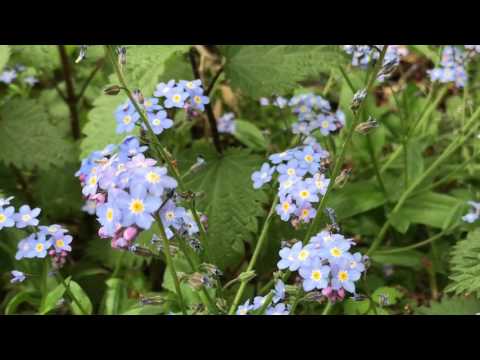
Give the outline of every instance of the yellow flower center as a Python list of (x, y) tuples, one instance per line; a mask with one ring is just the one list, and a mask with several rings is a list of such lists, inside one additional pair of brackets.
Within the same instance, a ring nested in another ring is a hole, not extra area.
[(313, 161), (313, 156), (309, 154), (307, 154), (304, 158), (305, 161), (310, 163), (311, 162)]
[(187, 82), (186, 85), (187, 88), (192, 89), (193, 87), (193, 82)]
[(323, 181), (319, 180), (317, 180), (316, 179), (315, 184), (318, 189), (322, 189), (324, 186), (324, 185)]
[(144, 104), (145, 107), (151, 107), (153, 105), (151, 101), (145, 101)]
[(63, 248), (65, 245), (64, 241), (62, 240), (64, 239), (59, 239), (57, 240), (56, 241), (56, 247), (61, 248)]
[(28, 214), (26, 214), (21, 217), (21, 218), (23, 222), (27, 222), (31, 220), (31, 216)]
[(150, 183), (155, 184), (159, 182), (160, 180), (160, 175), (152, 171), (152, 172), (147, 173), (146, 178), (146, 180)]
[(89, 184), (92, 186), (96, 185), (97, 183), (97, 178), (96, 176), (92, 176), (89, 180)]
[(35, 248), (37, 252), (42, 252), (44, 249), (44, 245), (40, 243), (38, 243)]
[(304, 190), (300, 191), (300, 194), (299, 194), (302, 199), (305, 199), (309, 197), (310, 193), (308, 190)]
[(246, 309), (242, 309), (240, 310), (239, 311), (239, 315), (246, 315), (247, 314), (247, 310)]
[(145, 208), (143, 201), (142, 201), (139, 199), (133, 199), (131, 203), (129, 209), (130, 207), (130, 211), (134, 214), (142, 214)]
[(168, 211), (166, 214), (166, 218), (169, 220), (173, 220), (175, 217), (175, 215), (173, 211)]
[(109, 222), (113, 221), (113, 218), (114, 214), (113, 209), (109, 208), (106, 213), (106, 218)]
[(330, 252), (333, 257), (340, 257), (342, 255), (342, 251), (337, 247), (335, 247), (331, 249)]
[(290, 176), (292, 176), (296, 174), (296, 173), (294, 168), (290, 168), (287, 170), (287, 174)]
[(195, 96), (194, 98), (194, 102), (198, 104), (200, 104), (202, 101), (200, 96)]
[(302, 218), (306, 218), (309, 214), (309, 210), (307, 209), (303, 209), (301, 213)]
[(300, 112), (304, 113), (308, 111), (306, 110), (308, 110), (306, 106), (301, 106), (300, 111)]
[(305, 261), (309, 256), (309, 252), (307, 250), (303, 250), (299, 252), (298, 259), (301, 261)]
[(338, 279), (342, 282), (348, 281), (349, 277), (348, 273), (345, 271), (340, 271), (338, 275)]
[(327, 129), (329, 127), (330, 123), (327, 121), (323, 121), (321, 124), (322, 128)]
[(290, 207), (290, 203), (288, 202), (284, 202), (282, 205), (282, 207), (285, 213), (286, 212), (288, 211)]
[(131, 123), (132, 119), (133, 118), (129, 115), (127, 115), (123, 118), (123, 122), (125, 125), (129, 125)]
[(6, 216), (4, 214), (0, 214), (0, 223), (2, 223), (6, 221)]
[(161, 123), (160, 119), (156, 118), (152, 121), (152, 122), (154, 126), (159, 126)]
[(173, 101), (178, 103), (179, 101), (180, 103), (181, 97), (180, 95), (179, 95), (174, 95), (172, 99)]
[(322, 275), (320, 271), (316, 270), (314, 271), (312, 271), (311, 275), (311, 279), (315, 281), (320, 281), (322, 277)]

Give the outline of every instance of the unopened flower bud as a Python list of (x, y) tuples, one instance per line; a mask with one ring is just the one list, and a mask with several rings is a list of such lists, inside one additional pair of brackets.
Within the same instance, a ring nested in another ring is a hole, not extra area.
[(378, 81), (382, 81), (387, 77), (388, 77), (393, 74), (393, 73), (397, 67), (398, 63), (398, 59), (395, 58), (391, 60), (383, 64), (383, 65), (377, 77)]
[(204, 158), (200, 156), (198, 156), (195, 164), (191, 166), (190, 171), (194, 173), (198, 172), (198, 171), (206, 165), (206, 162)]
[(135, 227), (129, 227), (125, 229), (123, 233), (123, 237), (127, 242), (131, 242), (135, 239), (138, 234), (138, 229)]
[(106, 95), (109, 95), (114, 96), (119, 94), (122, 89), (123, 88), (117, 85), (113, 85), (108, 87), (103, 90)]
[(143, 104), (145, 100), (143, 95), (140, 89), (136, 89), (134, 90), (133, 91), (133, 95), (135, 99), (139, 104)]
[(86, 58), (87, 49), (87, 45), (81, 45), (80, 48), (79, 56), (78, 57), (75, 61), (75, 63), (79, 63), (80, 62)]
[(126, 47), (118, 47), (117, 49), (118, 57), (118, 61), (121, 66), (125, 66), (126, 64), (127, 59), (126, 55), (127, 51)]
[(97, 205), (100, 205), (104, 203), (106, 199), (106, 198), (105, 194), (101, 193), (98, 193), (90, 197), (90, 201), (91, 200), (95, 201)]
[(206, 282), (205, 277), (203, 274), (196, 272), (191, 275), (190, 275), (188, 279), (188, 283), (193, 289), (197, 290), (201, 289), (201, 287), (205, 285)]
[(98, 236), (103, 239), (107, 238), (110, 236), (106, 234), (106, 231), (104, 227), (100, 227), (100, 229), (98, 231)]
[(253, 271), (249, 271), (241, 273), (238, 277), (238, 279), (242, 282), (248, 282), (252, 280), (252, 279), (256, 277), (256, 275), (255, 271), (251, 270)]
[(352, 111), (357, 111), (365, 99), (367, 95), (367, 91), (365, 88), (356, 92), (353, 97), (350, 107)]
[(350, 168), (349, 168), (342, 170), (342, 171), (339, 176), (335, 179), (335, 185), (341, 188), (342, 187), (344, 186), (350, 176), (352, 169)]
[(379, 127), (379, 125), (377, 121), (371, 117), (369, 117), (367, 121), (359, 124), (355, 129), (356, 132), (361, 134), (363, 135), (367, 134), (373, 130)]

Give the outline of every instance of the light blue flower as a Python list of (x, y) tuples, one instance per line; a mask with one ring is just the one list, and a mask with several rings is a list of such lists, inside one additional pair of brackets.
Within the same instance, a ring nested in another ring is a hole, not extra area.
[(56, 252), (64, 252), (62, 251), (68, 252), (72, 251), (72, 249), (70, 245), (73, 239), (72, 236), (63, 234), (64, 233), (58, 233), (52, 240), (54, 248)]
[(301, 266), (305, 266), (309, 265), (312, 260), (316, 255), (315, 249), (310, 245), (303, 246), (301, 242), (297, 242), (290, 248), (286, 247), (280, 250), (279, 254), (282, 259), (277, 263), (277, 267), (281, 270), (287, 269), (287, 268), (291, 271), (297, 271)]
[(165, 102), (164, 103), (164, 107), (168, 109), (173, 108), (183, 108), (185, 104), (185, 100), (189, 97), (189, 94), (183, 90), (184, 89), (180, 87), (176, 87), (172, 89), (171, 89), (166, 96), (167, 98)]
[(463, 220), (468, 223), (473, 223), (477, 221), (479, 219), (480, 215), (480, 202), (476, 202), (470, 201), (468, 203), (472, 208), (472, 209), (469, 213), (462, 217)]
[(333, 290), (337, 290), (344, 289), (349, 292), (353, 294), (355, 293), (355, 282), (360, 279), (361, 273), (357, 271), (350, 269), (347, 259), (346, 259), (338, 264), (332, 266), (332, 286)]
[(97, 207), (97, 219), (103, 227), (105, 235), (112, 236), (114, 235), (117, 229), (117, 225), (122, 222), (122, 213), (118, 207), (113, 202), (114, 200), (109, 196), (110, 201)]
[(130, 195), (124, 192), (117, 197), (117, 203), (122, 212), (122, 225), (126, 227), (133, 225), (136, 225), (143, 229), (149, 229), (154, 221), (152, 214), (160, 207), (161, 203), (159, 198), (147, 194), (146, 188), (138, 185), (130, 189)]
[(280, 216), (283, 221), (288, 221), (293, 213), (294, 213), (297, 207), (296, 206), (292, 201), (292, 200), (291, 196), (287, 196), (280, 200), (280, 203), (275, 207), (276, 213)]
[(199, 90), (203, 93), (202, 85), (202, 81), (199, 79), (191, 81), (181, 80), (179, 83), (179, 87), (183, 88), (186, 91), (190, 94), (195, 94)]
[(235, 119), (235, 115), (232, 113), (225, 113), (224, 115), (217, 119), (217, 128), (219, 133), (233, 134), (234, 133), (236, 128)]
[(167, 83), (159, 83), (156, 88), (156, 91), (154, 92), (154, 96), (159, 97), (167, 97), (171, 90), (173, 90), (176, 84), (175, 80), (171, 80)]
[(208, 97), (203, 95), (203, 89), (199, 88), (190, 93), (191, 98), (191, 102), (194, 108), (199, 109), (197, 110), (204, 111), (205, 109), (205, 105), (210, 103), (210, 101)]
[(154, 114), (149, 112), (148, 117), (149, 123), (152, 128), (153, 132), (157, 135), (161, 134), (165, 129), (169, 129), (173, 126), (173, 122), (171, 119), (167, 118), (167, 114), (166, 111), (161, 110)]
[(0, 230), (4, 228), (11, 227), (15, 226), (15, 213), (14, 215), (15, 210), (12, 206), (6, 208), (0, 207)]
[(19, 242), (17, 252), (15, 256), (16, 260), (20, 260), (24, 258), (33, 258), (35, 255), (35, 251), (34, 246), (36, 238), (36, 234), (31, 234), (31, 235), (24, 239)]
[(272, 176), (275, 170), (275, 167), (270, 167), (269, 163), (264, 163), (259, 171), (254, 172), (251, 177), (253, 184), (254, 189), (258, 189), (264, 185), (266, 183), (270, 182), (272, 178)]
[(248, 312), (252, 310), (253, 308), (254, 307), (250, 304), (250, 300), (247, 300), (244, 304), (239, 306), (237, 310), (236, 315), (248, 315)]
[(9, 281), (12, 283), (19, 283), (23, 282), (26, 278), (25, 274), (23, 272), (16, 270), (12, 270), (11, 273), (12, 279)]
[(39, 224), (39, 220), (37, 218), (41, 211), (41, 209), (40, 208), (36, 208), (32, 210), (29, 205), (25, 205), (21, 206), (18, 213), (14, 215), (14, 218), (16, 222), (16, 227), (20, 229), (24, 228), (28, 226), (36, 226)]
[(282, 280), (277, 280), (276, 284), (275, 282), (274, 294), (273, 299), (272, 297), (273, 303), (277, 303), (285, 298), (285, 285)]
[(127, 112), (122, 114), (122, 116), (117, 118), (117, 126), (116, 131), (118, 134), (132, 132), (134, 129), (136, 124), (140, 118), (140, 115), (136, 112)]
[(322, 264), (322, 261), (317, 258), (308, 265), (303, 266), (299, 269), (299, 273), (302, 277), (304, 279), (303, 284), (303, 289), (308, 292), (314, 289), (323, 289), (327, 287), (329, 282), (329, 278), (328, 277), (331, 269), (327, 266)]
[(17, 76), (17, 72), (14, 70), (4, 70), (0, 75), (0, 82), (2, 82), (6, 84), (10, 84), (15, 80)]
[(279, 164), (283, 162), (287, 162), (293, 158), (293, 152), (288, 150), (280, 153), (272, 154), (269, 158), (270, 161), (274, 164)]
[(45, 258), (49, 249), (52, 245), (52, 243), (50, 240), (46, 240), (45, 236), (41, 234), (37, 234), (32, 242), (33, 249), (32, 251), (34, 255), (33, 256), (33, 257), (40, 258)]
[(289, 313), (290, 309), (283, 303), (279, 303), (273, 307), (269, 307), (266, 311), (266, 315), (289, 315)]
[(159, 100), (156, 98), (147, 98), (149, 99), (145, 99), (142, 105), (147, 113), (151, 113), (155, 111), (162, 110), (162, 107), (158, 104)]

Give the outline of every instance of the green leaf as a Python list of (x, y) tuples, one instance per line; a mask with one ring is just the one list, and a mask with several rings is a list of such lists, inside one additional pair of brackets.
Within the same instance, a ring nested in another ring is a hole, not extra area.
[[(66, 290), (65, 286), (61, 283), (55, 289), (48, 293), (48, 294), (44, 302), (42, 307), (39, 309), (39, 313), (42, 315), (46, 314), (53, 310), (57, 307), (58, 303), (63, 296)], [(67, 285), (71, 278), (70, 277), (66, 279), (66, 284), (67, 282)]]
[(449, 298), (445, 297), (439, 302), (432, 302), (429, 307), (423, 306), (416, 309), (415, 312), (416, 315), (474, 315), (480, 312), (480, 301), (470, 298), (465, 298), (455, 297)]
[(437, 50), (432, 50), (430, 46), (431, 45), (410, 45), (408, 47), (410, 48), (414, 51), (419, 53), (423, 55), (434, 62), (435, 63), (440, 61), (439, 51)]
[(422, 259), (424, 256), (424, 254), (416, 250), (410, 250), (401, 253), (393, 254), (376, 254), (372, 255), (372, 260), (377, 263), (388, 265), (410, 267), (414, 269), (422, 269)]
[(47, 71), (52, 71), (60, 66), (59, 53), (58, 49), (56, 45), (16, 45), (11, 47), (12, 55), (18, 63)]
[(336, 212), (338, 220), (343, 220), (379, 207), (383, 205), (386, 201), (382, 192), (374, 181), (360, 181), (355, 183), (348, 183), (341, 189), (337, 189), (331, 193), (331, 195), (328, 201), (328, 206), (334, 208)]
[(226, 58), (225, 71), (228, 80), (233, 87), (241, 90), (244, 95), (254, 98), (276, 94), (280, 95), (293, 89), (297, 83), (311, 75), (317, 75), (320, 71), (329, 72), (332, 67), (348, 62), (346, 55), (339, 46), (326, 45), (229, 45), (221, 47), (221, 51)]
[[(78, 283), (72, 280), (67, 285), (70, 291), (80, 304), (81, 308), (85, 311), (87, 315), (91, 315), (93, 310), (92, 304), (88, 296)], [(74, 315), (85, 315), (76, 303), (72, 298), (70, 302), (71, 309)]]
[(207, 242), (204, 247), (209, 261), (224, 269), (228, 266), (236, 265), (244, 253), (244, 241), (251, 239), (258, 229), (258, 222), (257, 217), (265, 214), (262, 206), (267, 200), (263, 190), (254, 190), (251, 181), (251, 174), (260, 167), (262, 159), (243, 149), (227, 149), (220, 158), (209, 148), (203, 150), (194, 148), (188, 152), (190, 165), (195, 162), (197, 154), (202, 153), (207, 163), (204, 169), (187, 179), (186, 186), (196, 192), (204, 191), (205, 196), (198, 200), (198, 209), (208, 215), (208, 221)]
[[(82, 141), (80, 146), (81, 150), (80, 158), (85, 158), (92, 152), (102, 150), (109, 144), (119, 144), (128, 134), (116, 134), (116, 128), (117, 126), (114, 113), (118, 106), (126, 102), (127, 99), (120, 97), (103, 95), (96, 99), (93, 105), (94, 107), (88, 114), (89, 121), (82, 130), (82, 133), (86, 136)], [(138, 135), (139, 131), (137, 127), (131, 135)]]
[(356, 300), (348, 299), (344, 302), (344, 313), (347, 315), (389, 315), (388, 311), (381, 308), (377, 307), (368, 299), (355, 301)]
[(128, 85), (131, 89), (138, 88), (147, 96), (151, 96), (153, 93), (161, 75), (164, 73), (166, 61), (173, 55), (177, 53), (186, 52), (190, 47), (190, 45), (136, 45), (127, 47), (127, 65), (124, 71)]
[(112, 278), (106, 281), (107, 289), (104, 296), (104, 315), (115, 315), (120, 313), (124, 302), (127, 297), (127, 288), (125, 282), (121, 279)]
[(156, 305), (144, 305), (146, 306), (136, 307), (128, 310), (122, 313), (121, 315), (156, 315), (163, 314), (165, 311), (164, 306)]
[(396, 304), (403, 296), (403, 295), (398, 289), (391, 287), (381, 287), (377, 289), (376, 289), (372, 295), (372, 298), (375, 303), (380, 305), (383, 306), (391, 306)]
[(0, 45), (0, 71), (4, 68), (7, 63), (10, 56), (10, 50), (8, 45)]
[(32, 302), (32, 297), (34, 294), (34, 292), (30, 290), (26, 290), (20, 292), (16, 294), (10, 299), (5, 308), (5, 315), (8, 315), (15, 314), (17, 311), (18, 306), (25, 302)]
[(257, 126), (250, 122), (244, 120), (237, 119), (235, 122), (235, 130), (234, 134), (235, 138), (248, 147), (254, 150), (266, 150), (267, 146), (267, 142), (264, 136), (261, 131)]
[(454, 247), (451, 253), (451, 258), (450, 263), (451, 271), (450, 280), (452, 281), (446, 289), (445, 292), (451, 292), (457, 295), (469, 294), (473, 294), (480, 298), (480, 228), (474, 231), (469, 233), (466, 239), (459, 241)]
[[(454, 224), (460, 220), (461, 216), (459, 209), (464, 208), (464, 201), (448, 195), (431, 192), (424, 192), (407, 200), (403, 206), (392, 218), (392, 225), (400, 232), (405, 233), (409, 226), (405, 227), (404, 223), (410, 223), (427, 225), (439, 229), (443, 229)], [(455, 214), (456, 218), (453, 218)]]
[(0, 133), (2, 137), (0, 144), (0, 160), (8, 164), (14, 164), (18, 167), (25, 169), (32, 169), (36, 167), (46, 170), (52, 165), (62, 166), (72, 158), (72, 154), (76, 154), (76, 148), (74, 142), (69, 140), (65, 133), (59, 128), (51, 124), (43, 106), (37, 102), (32, 100), (27, 100), (15, 99), (6, 103), (0, 110)]

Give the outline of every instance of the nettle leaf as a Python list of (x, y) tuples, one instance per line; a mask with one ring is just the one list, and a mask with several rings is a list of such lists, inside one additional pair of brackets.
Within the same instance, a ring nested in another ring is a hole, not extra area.
[(0, 45), (0, 71), (4, 68), (7, 63), (10, 56), (10, 50), (8, 45)]
[(49, 118), (43, 106), (34, 100), (26, 100), (14, 99), (5, 104), (0, 110), (0, 133), (2, 137), (0, 144), (0, 160), (7, 164), (14, 164), (23, 169), (32, 169), (36, 167), (43, 169), (47, 169), (53, 164), (60, 166), (71, 160), (72, 156), (77, 151), (74, 142), (69, 140), (65, 133), (61, 128), (54, 126), (49, 122)]
[(228, 45), (221, 47), (221, 51), (226, 58), (225, 73), (232, 87), (241, 90), (244, 95), (254, 98), (276, 94), (283, 94), (293, 89), (298, 81), (304, 80), (309, 76), (318, 74), (320, 72), (330, 72), (331, 67), (348, 63), (348, 58), (338, 45)]
[(47, 71), (52, 71), (60, 66), (59, 53), (58, 49), (56, 45), (16, 45), (11, 47), (12, 55), (18, 63)]
[(124, 71), (129, 88), (139, 88), (147, 97), (152, 95), (161, 75), (164, 73), (166, 61), (174, 54), (188, 51), (191, 45), (136, 45), (127, 47), (127, 63)]
[(480, 312), (480, 301), (470, 298), (465, 298), (455, 297), (449, 298), (445, 297), (439, 302), (432, 302), (429, 307), (423, 306), (416, 309), (415, 312), (416, 315), (474, 315)]
[[(91, 152), (101, 150), (106, 146), (110, 144), (119, 144), (128, 134), (116, 134), (116, 128), (117, 126), (114, 113), (118, 106), (126, 102), (126, 98), (104, 95), (97, 98), (93, 104), (94, 108), (88, 113), (89, 120), (82, 130), (82, 132), (86, 137), (82, 140), (80, 145), (81, 151), (80, 158), (86, 158)], [(134, 135), (139, 135), (138, 127), (130, 134)]]
[[(237, 264), (244, 253), (244, 241), (248, 241), (258, 229), (258, 216), (262, 216), (264, 212), (262, 204), (268, 201), (264, 191), (252, 189), (251, 174), (261, 166), (261, 158), (251, 154), (248, 150), (240, 149), (229, 149), (220, 157), (208, 150), (202, 153), (206, 159), (207, 164), (203, 170), (189, 178), (186, 184), (188, 188), (196, 192), (201, 191), (206, 195), (198, 201), (198, 209), (208, 215), (208, 225), (206, 251), (210, 261), (223, 269)], [(199, 152), (193, 150), (188, 153), (194, 157), (189, 164), (194, 163), (196, 157)]]
[(474, 294), (478, 297), (480, 297), (480, 231), (478, 229), (468, 234), (467, 238), (458, 242), (454, 247), (451, 253), (451, 258), (450, 263), (451, 271), (450, 280), (452, 281), (446, 289), (447, 292), (451, 292), (457, 295), (466, 294)]

